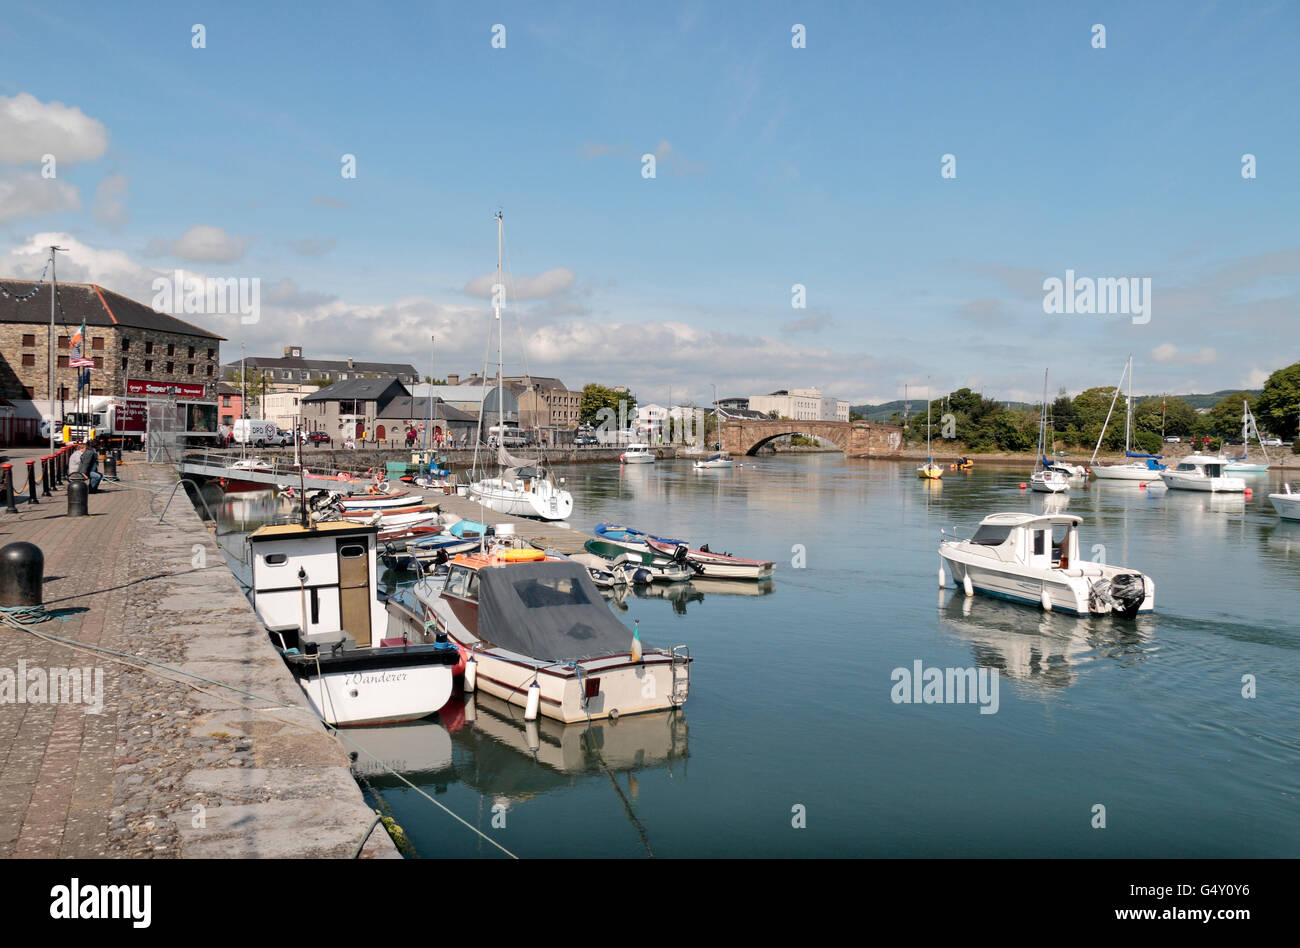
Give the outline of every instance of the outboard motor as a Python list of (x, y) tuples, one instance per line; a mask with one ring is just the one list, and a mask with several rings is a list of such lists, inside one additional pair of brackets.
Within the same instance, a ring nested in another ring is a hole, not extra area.
[(1131, 619), (1136, 615), (1145, 597), (1145, 583), (1141, 574), (1132, 573), (1116, 575), (1110, 582), (1109, 595), (1114, 609), (1122, 618)]

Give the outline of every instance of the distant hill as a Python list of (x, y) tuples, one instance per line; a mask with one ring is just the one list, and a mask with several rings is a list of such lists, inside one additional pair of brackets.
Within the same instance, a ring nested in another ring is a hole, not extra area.
[[(1263, 390), (1243, 389), (1227, 389), (1208, 394), (1162, 395), (1134, 395), (1135, 404), (1153, 398), (1182, 399), (1198, 410), (1211, 408), (1224, 398), (1242, 391), (1257, 398)], [(887, 422), (895, 412), (904, 412), (904, 400), (900, 399), (876, 405), (867, 404), (851, 406), (851, 411), (860, 415), (868, 421), (879, 422)], [(924, 414), (926, 403), (924, 397), (910, 399), (912, 418), (919, 411)], [(1034, 409), (1038, 405), (1021, 402), (1001, 402), (1006, 407), (1017, 409)]]
[[(857, 413), (867, 420), (875, 422), (887, 422), (895, 412), (902, 413), (904, 409), (905, 403), (902, 399), (876, 405), (867, 404), (851, 406), (851, 412)], [(915, 418), (918, 411), (924, 416), (926, 401), (924, 397), (908, 399), (911, 405), (909, 418)], [(1002, 402), (1004, 406), (1012, 408), (1028, 408), (1033, 406), (1020, 402)]]

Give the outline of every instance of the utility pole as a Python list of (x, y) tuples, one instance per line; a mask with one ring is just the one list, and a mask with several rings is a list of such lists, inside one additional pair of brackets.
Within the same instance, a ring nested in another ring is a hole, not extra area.
[(50, 326), (48, 343), (49, 369), (49, 390), (50, 440), (49, 450), (52, 456), (55, 452), (55, 428), (54, 407), (55, 375), (55, 315), (57, 284), (57, 279), (55, 269), (56, 253), (61, 251), (66, 252), (66, 248), (51, 245), (49, 249), (50, 253), (51, 285)]

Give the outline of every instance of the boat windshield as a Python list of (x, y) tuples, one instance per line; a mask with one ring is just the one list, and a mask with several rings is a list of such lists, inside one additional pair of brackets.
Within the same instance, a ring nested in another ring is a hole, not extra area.
[(1196, 465), (1184, 462), (1178, 465), (1177, 470), (1182, 471), (1194, 471), (1198, 470)]
[(1012, 529), (1011, 525), (984, 524), (979, 527), (971, 540), (972, 543), (980, 545), (997, 546), (1005, 542), (1010, 535)]

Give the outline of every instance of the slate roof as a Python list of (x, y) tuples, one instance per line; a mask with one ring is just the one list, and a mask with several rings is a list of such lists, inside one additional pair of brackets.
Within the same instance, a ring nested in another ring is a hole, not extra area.
[[(400, 396), (391, 401), (378, 416), (382, 418), (425, 419), (429, 417), (430, 411), (427, 398), (420, 397)], [(431, 414), (436, 421), (452, 422), (456, 421), (473, 422), (477, 421), (477, 416), (448, 405), (440, 399), (435, 399)]]
[(386, 395), (390, 398), (409, 395), (404, 385), (395, 378), (359, 378), (340, 381), (303, 397), (302, 403), (341, 400), (382, 400)]
[[(58, 300), (63, 308), (61, 314), (56, 307), (55, 324), (76, 328), (84, 318), (87, 327), (120, 327), (189, 335), (224, 342), (224, 337), (165, 313), (160, 313), (146, 305), (94, 284), (58, 282)], [(10, 296), (0, 294), (0, 323), (35, 323), (49, 326), (50, 310), (50, 286), (48, 282), (41, 284), (32, 297), (21, 303), (12, 297), (22, 297), (36, 287), (36, 281), (26, 280), (0, 279), (0, 283)]]

